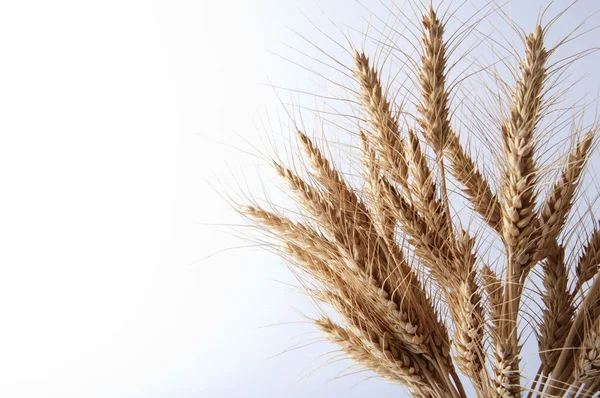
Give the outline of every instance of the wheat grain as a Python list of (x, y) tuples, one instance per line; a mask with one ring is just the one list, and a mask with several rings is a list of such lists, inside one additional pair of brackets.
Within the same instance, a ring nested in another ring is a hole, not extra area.
[(450, 160), (451, 166), (450, 170), (452, 174), (463, 186), (463, 192), (473, 204), (474, 208), (491, 227), (499, 233), (502, 233), (501, 222), (501, 208), (497, 196), (492, 191), (489, 183), (476, 166), (474, 162), (466, 153), (460, 142), (458, 137), (451, 131), (448, 138), (445, 150), (445, 155)]
[(379, 235), (383, 237), (386, 241), (391, 242), (395, 241), (395, 229), (397, 220), (388, 204), (391, 200), (382, 200), (382, 196), (386, 194), (379, 183), (381, 171), (376, 158), (376, 153), (372, 149), (365, 134), (361, 131), (360, 135), (361, 141), (362, 160), (365, 171), (364, 173), (365, 185), (365, 193), (370, 199), (368, 203), (372, 211), (374, 223)]
[(543, 318), (539, 328), (539, 342), (540, 356), (543, 366), (543, 372), (547, 374), (551, 373), (555, 366), (572, 323), (572, 320), (575, 310), (573, 306), (573, 297), (569, 293), (567, 272), (564, 261), (564, 247), (558, 247), (552, 250), (553, 254), (547, 256), (543, 264), (544, 274), (543, 282), (545, 288), (545, 292), (542, 299), (545, 305), (543, 312)]
[(598, 266), (600, 265), (600, 229), (595, 228), (583, 250), (583, 251), (576, 267), (576, 271), (579, 287), (593, 278), (597, 274), (599, 270)]
[(354, 74), (361, 88), (361, 100), (368, 117), (369, 123), (376, 134), (373, 141), (374, 146), (379, 153), (382, 167), (393, 181), (401, 184), (407, 194), (411, 193), (408, 184), (408, 167), (404, 151), (404, 143), (400, 136), (400, 132), (397, 119), (392, 112), (391, 104), (384, 95), (382, 86), (376, 70), (370, 66), (369, 59), (365, 54), (354, 51), (355, 66)]
[(595, 136), (595, 131), (591, 130), (582, 137), (582, 138), (572, 150), (569, 156), (565, 167), (560, 178), (556, 183), (544, 203), (539, 217), (540, 221), (540, 241), (538, 244), (538, 250), (543, 253), (548, 251), (548, 245), (552, 246), (565, 225), (566, 219), (573, 205), (574, 195), (579, 184), (581, 174)]
[(323, 318), (315, 321), (315, 324), (325, 333), (330, 341), (340, 346), (348, 356), (367, 368), (373, 370), (387, 379), (406, 385), (410, 389), (415, 390), (425, 395), (432, 395), (431, 387), (426, 383), (420, 372), (421, 369), (411, 360), (410, 356), (400, 352), (393, 352), (385, 342), (372, 341), (370, 337), (365, 336), (363, 332), (356, 330), (345, 329), (335, 324), (328, 318)]
[(591, 396), (600, 391), (597, 381), (600, 379), (600, 319), (596, 319), (586, 332), (582, 347), (578, 356), (573, 376), (575, 380), (574, 386), (584, 385), (584, 391)]
[(419, 78), (421, 85), (421, 101), (418, 106), (419, 113), (422, 115), (419, 119), (424, 135), (436, 153), (442, 153), (446, 143), (450, 129), (450, 124), (448, 118), (448, 107), (449, 93), (446, 87), (446, 50), (443, 38), (444, 29), (433, 8), (429, 7), (428, 11), (423, 18), (424, 29), (422, 62), (419, 74)]
[(414, 179), (411, 188), (417, 209), (424, 217), (430, 228), (438, 231), (442, 236), (448, 233), (451, 227), (447, 223), (447, 218), (445, 214), (443, 205), (437, 198), (437, 187), (425, 156), (422, 151), (418, 138), (412, 129), (409, 129), (409, 138), (406, 152), (408, 156), (410, 173)]
[(461, 277), (455, 282), (448, 281), (444, 286), (453, 287), (449, 293), (451, 299), (449, 303), (453, 317), (453, 322), (456, 328), (454, 342), (457, 352), (456, 360), (461, 371), (476, 383), (479, 392), (487, 381), (483, 377), (482, 373), (484, 366), (485, 355), (483, 348), (483, 338), (484, 328), (483, 309), (481, 305), (481, 299), (475, 279), (475, 258), (473, 254), (474, 240), (463, 230), (459, 237), (458, 242), (460, 256), (455, 258)]

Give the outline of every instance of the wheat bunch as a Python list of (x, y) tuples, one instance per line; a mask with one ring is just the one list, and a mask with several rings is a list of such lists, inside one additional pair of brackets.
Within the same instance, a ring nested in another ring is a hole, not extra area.
[[(338, 324), (325, 314), (313, 322), (351, 358), (385, 378), (406, 387), (416, 397), (466, 397), (459, 372), (469, 379), (478, 397), (567, 396), (591, 396), (600, 390), (600, 230), (586, 231), (580, 222), (570, 235), (587, 238), (581, 246), (569, 247), (565, 230), (597, 133), (597, 126), (573, 129), (574, 144), (563, 160), (540, 164), (540, 142), (550, 133), (540, 127), (549, 113), (550, 76), (556, 72), (550, 61), (557, 47), (549, 48), (546, 43), (547, 30), (541, 24), (523, 38), (524, 51), (516, 79), (504, 104), (498, 129), (487, 132), (500, 142), (497, 181), (490, 180), (462, 144), (451, 104), (453, 86), (448, 83), (450, 49), (445, 25), (431, 6), (423, 12), (420, 58), (416, 60), (418, 96), (414, 113), (401, 111), (381, 77), (381, 73), (365, 53), (352, 48), (355, 103), (362, 115), (356, 129), (362, 154), (363, 188), (353, 188), (348, 177), (334, 165), (303, 130), (296, 128), (308, 173), (304, 176), (275, 161), (274, 168), (293, 194), (305, 217), (301, 221), (252, 205), (241, 210), (273, 237), (276, 249), (304, 275), (307, 291), (317, 300), (332, 307), (341, 318)], [(529, 312), (523, 302), (528, 282), (541, 272), (539, 299), (544, 309), (533, 328), (538, 340), (541, 367), (532, 384), (521, 373), (521, 320)], [(457, 186), (476, 218), (485, 222), (478, 226), (455, 213), (449, 188), (450, 180)], [(492, 260), (482, 248), (490, 235), (502, 244), (499, 255)], [(561, 169), (545, 195), (541, 182), (549, 169)]]

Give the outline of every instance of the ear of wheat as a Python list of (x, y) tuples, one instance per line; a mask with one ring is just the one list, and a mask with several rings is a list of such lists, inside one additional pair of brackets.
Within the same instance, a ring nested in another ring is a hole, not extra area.
[[(422, 14), (423, 34), (418, 77), (420, 92), (412, 127), (403, 128), (377, 69), (364, 53), (353, 49), (353, 77), (358, 88), (355, 92), (366, 122), (357, 128), (362, 156), (364, 188), (356, 191), (304, 131), (296, 131), (310, 172), (306, 178), (278, 163), (273, 163), (277, 172), (290, 189), (307, 218), (301, 222), (256, 206), (246, 206), (241, 211), (274, 237), (278, 251), (311, 281), (309, 293), (338, 312), (340, 324), (326, 316), (314, 320), (315, 325), (353, 361), (406, 388), (416, 397), (466, 397), (459, 372), (469, 379), (479, 397), (567, 396), (591, 396), (600, 391), (600, 229), (585, 232), (580, 225), (574, 234), (589, 237), (569, 255), (563, 235), (597, 132), (595, 124), (578, 135), (547, 194), (541, 195), (540, 172), (549, 165), (539, 165), (537, 153), (550, 72), (549, 60), (555, 50), (546, 48), (546, 30), (540, 25), (524, 38), (524, 52), (511, 98), (505, 103), (505, 116), (497, 132), (502, 152), (497, 183), (491, 183), (465, 148), (453, 126), (447, 63), (449, 54), (443, 24), (431, 6)], [(521, 366), (521, 333), (517, 325), (526, 310), (521, 302), (533, 269), (542, 270), (541, 297), (543, 311), (536, 328), (541, 366), (533, 384), (524, 383)], [(475, 215), (485, 223), (479, 228), (471, 228), (452, 212), (447, 183), (450, 177), (457, 183)], [(502, 243), (502, 273), (495, 269), (480, 250), (484, 228)]]

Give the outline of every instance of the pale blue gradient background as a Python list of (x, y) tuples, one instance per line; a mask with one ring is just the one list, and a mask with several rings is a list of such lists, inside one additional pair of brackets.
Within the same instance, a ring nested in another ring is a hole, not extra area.
[[(245, 244), (218, 225), (240, 222), (212, 187), (238, 189), (232, 182), (257, 186), (262, 168), (258, 159), (235, 149), (268, 144), (261, 121), (272, 120), (275, 133), (283, 116), (275, 112), (277, 100), (272, 90), (262, 84), (269, 78), (274, 85), (320, 90), (309, 83), (314, 76), (268, 53), (293, 54), (285, 45), (316, 54), (292, 29), (318, 40), (319, 36), (302, 13), (332, 35), (337, 32), (324, 16), (339, 24), (361, 30), (369, 16), (360, 4), (349, 1), (181, 1), (26, 1), (0, 3), (0, 386), (0, 396), (9, 398), (252, 397), (340, 397), (403, 396), (403, 390), (362, 373), (330, 381), (351, 364), (344, 362), (317, 369), (323, 363), (312, 359), (335, 348), (323, 342), (277, 356), (280, 352), (318, 336), (299, 313), (316, 313), (308, 300), (286, 284), (295, 282), (278, 258), (256, 249), (225, 250)], [(515, 1), (505, 9), (528, 29), (532, 27), (543, 1)], [(564, 27), (579, 21), (599, 7), (592, 0), (580, 2), (565, 18)], [(596, 73), (597, 56), (578, 63), (575, 73)], [(593, 32), (579, 42), (582, 47), (599, 46), (600, 37)], [(379, 15), (386, 15), (379, 1), (364, 1)], [(597, 92), (599, 78), (586, 80), (590, 92)], [(328, 41), (326, 51), (339, 51)], [(554, 11), (568, 4), (558, 1)], [(294, 60), (307, 59), (296, 53)], [(599, 24), (595, 16), (589, 26)]]

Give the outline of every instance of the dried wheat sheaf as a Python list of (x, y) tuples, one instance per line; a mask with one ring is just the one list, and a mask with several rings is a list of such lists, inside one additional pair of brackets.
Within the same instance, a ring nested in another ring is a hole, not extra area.
[[(423, 11), (421, 56), (413, 61), (418, 65), (416, 101), (414, 114), (401, 111), (368, 56), (352, 47), (356, 102), (362, 116), (356, 126), (356, 141), (362, 154), (362, 189), (353, 188), (346, 174), (337, 169), (305, 132), (296, 129), (309, 173), (307, 178), (277, 162), (274, 169), (288, 185), (304, 215), (302, 220), (256, 206), (244, 206), (242, 212), (275, 238), (274, 247), (310, 282), (305, 285), (311, 296), (336, 310), (341, 321), (337, 322), (326, 316), (313, 322), (354, 361), (409, 390), (414, 397), (466, 397), (459, 372), (469, 379), (478, 397), (565, 396), (592, 396), (600, 390), (600, 229), (586, 230), (584, 223), (575, 224), (571, 233), (564, 230), (575, 202), (585, 166), (594, 146), (598, 129), (595, 122), (586, 128), (576, 124), (572, 131), (572, 145), (565, 157), (540, 165), (539, 144), (551, 131), (540, 127), (553, 101), (547, 99), (551, 75), (558, 73), (551, 61), (557, 47), (546, 47), (547, 28), (539, 25), (523, 38), (524, 54), (497, 130), (486, 133), (498, 137), (500, 152), (496, 180), (490, 179), (463, 145), (468, 129), (455, 130), (451, 100), (452, 88), (446, 81), (450, 50), (444, 36), (445, 26), (431, 6)], [(521, 370), (523, 330), (518, 326), (528, 310), (523, 301), (528, 281), (536, 274), (540, 280), (537, 293), (543, 310), (530, 327), (537, 338), (541, 365), (532, 383), (525, 380)], [(465, 223), (455, 212), (448, 194), (451, 179), (479, 222)], [(499, 241), (496, 259), (483, 249), (489, 233)], [(541, 187), (541, 171), (558, 170), (553, 180)], [(568, 246), (566, 236), (579, 244)]]

